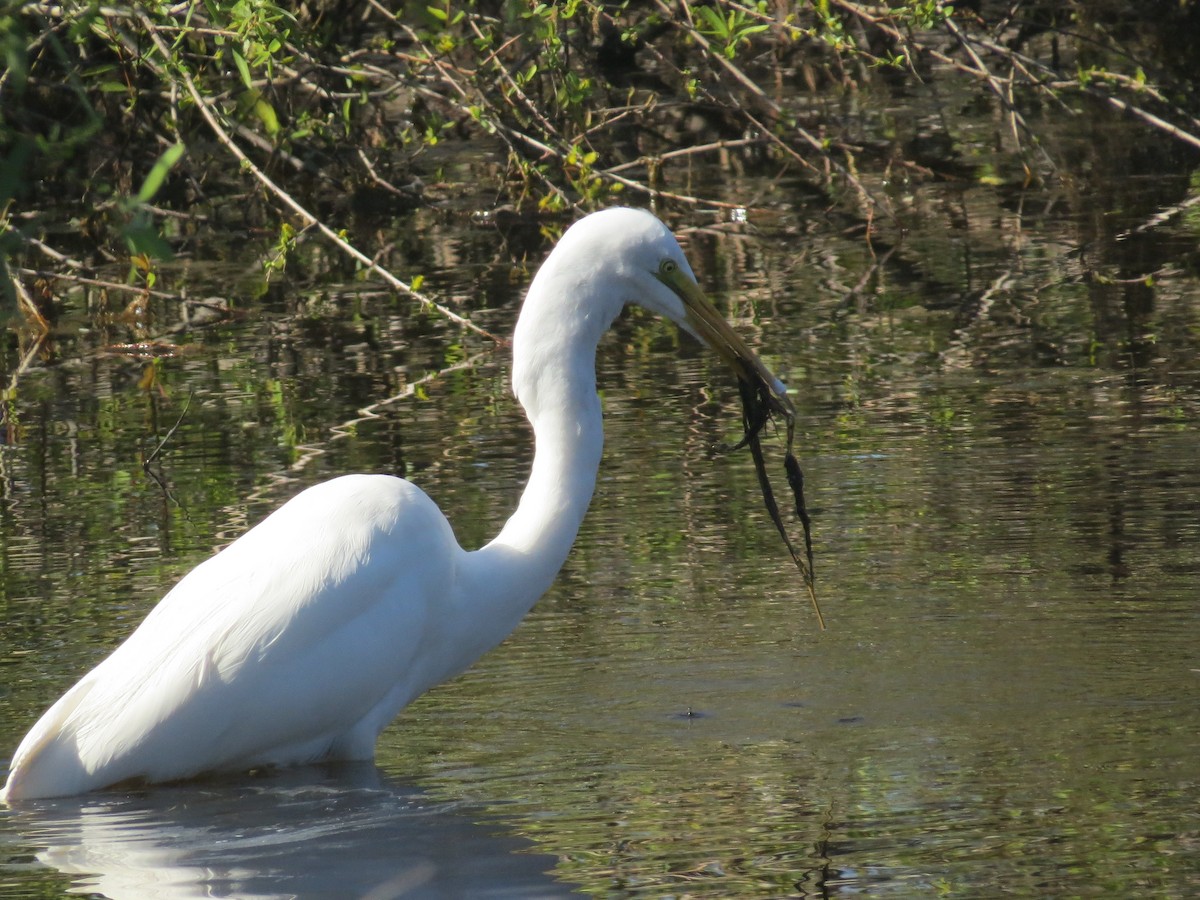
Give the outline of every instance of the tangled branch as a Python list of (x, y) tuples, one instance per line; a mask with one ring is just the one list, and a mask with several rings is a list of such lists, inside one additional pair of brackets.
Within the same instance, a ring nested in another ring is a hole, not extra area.
[[(286, 9), (268, 2), (110, 4), (27, 2), (18, 10), (13, 62), (0, 77), (5, 152), (0, 159), (0, 281), (14, 304), (29, 312), (29, 291), (20, 278), (119, 285), (109, 268), (125, 264), (145, 277), (130, 290), (153, 290), (154, 262), (187, 250), (186, 224), (211, 224), (229, 209), (280, 235), (276, 247), (263, 247), (264, 279), (279, 277), (303, 232), (317, 233), (357, 269), (465, 329), (492, 338), (467, 316), (421, 290), (420, 275), (400, 276), (372, 230), (352, 233), (343, 200), (362, 198), (393, 215), (438, 205), (456, 190), (478, 202), (479, 183), (428, 182), (421, 171), (440, 142), (478, 141), (477, 159), (499, 173), (491, 203), (533, 216), (563, 215), (636, 196), (652, 203), (724, 210), (770, 205), (769, 187), (783, 176), (802, 179), (834, 207), (862, 221), (868, 241), (877, 219), (893, 216), (885, 183), (890, 169), (903, 165), (914, 179), (940, 178), (937, 166), (906, 158), (897, 146), (857, 139), (819, 106), (796, 98), (852, 94), (888, 76), (916, 84), (950, 76), (968, 78), (1004, 117), (1027, 181), (1054, 179), (1064, 169), (1027, 115), (1031, 96), (1065, 116), (1078, 116), (1094, 101), (1188, 147), (1200, 148), (1200, 123), (1179, 103), (1188, 92), (1128, 53), (1111, 52), (1111, 64), (1067, 70), (1047, 48), (1055, 28), (1030, 29), (1010, 12), (993, 19), (915, 0), (888, 9), (849, 0), (810, 5), (666, 0), (617, 7), (585, 1), (508, 8), (501, 18), (453, 0), (395, 13), (378, 0), (360, 0), (357, 17), (303, 21), (307, 9), (333, 9), (332, 0)], [(696, 189), (691, 168), (734, 159), (764, 174), (754, 196), (726, 191), (718, 178)], [(62, 238), (60, 185), (80, 171), (96, 174), (76, 191), (87, 240)], [(1096, 45), (1112, 46), (1095, 19)]]

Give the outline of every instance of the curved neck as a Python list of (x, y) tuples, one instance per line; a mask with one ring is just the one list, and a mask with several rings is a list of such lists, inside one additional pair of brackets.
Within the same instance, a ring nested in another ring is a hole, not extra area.
[(440, 607), (429, 628), (443, 637), (429, 644), (454, 648), (429, 664), (430, 677), (419, 687), (421, 691), (459, 672), (507, 638), (551, 584), (566, 559), (588, 507), (596, 481), (603, 440), (600, 402), (594, 387), (594, 371), (586, 379), (565, 378), (560, 384), (561, 401), (529, 416), (534, 428), (536, 449), (531, 474), (516, 509), (497, 537), (480, 549), (462, 554), (458, 559), (453, 592)]
[(494, 558), (503, 557), (507, 564), (497, 563), (505, 569), (513, 565), (519, 568), (520, 589), (529, 594), (529, 606), (550, 586), (569, 553), (592, 497), (601, 456), (603, 439), (600, 403), (593, 386), (575, 386), (577, 390), (563, 392), (575, 395), (533, 419), (535, 455), (530, 476), (517, 507), (497, 537), (480, 551)]
[(487, 545), (469, 555), (468, 575), (478, 573), (474, 591), (481, 608), (487, 608), (489, 616), (502, 616), (514, 626), (551, 585), (569, 553), (589, 505), (594, 490), (603, 444), (601, 407), (591, 371), (585, 379), (566, 377), (553, 387), (553, 403), (542, 392), (538, 411), (530, 415), (535, 441), (535, 454), (531, 473), (517, 507), (498, 535)]
[(513, 628), (553, 582), (568, 555), (593, 495), (603, 444), (601, 404), (596, 391), (595, 360), (598, 342), (622, 308), (620, 298), (594, 291), (589, 274), (576, 268), (567, 270), (548, 264), (537, 275), (526, 299), (514, 336), (513, 387), (533, 426), (536, 451), (531, 473), (518, 506), (497, 537), (483, 548), (468, 554), (460, 573), (464, 590), (478, 610), (486, 610), (489, 619)]

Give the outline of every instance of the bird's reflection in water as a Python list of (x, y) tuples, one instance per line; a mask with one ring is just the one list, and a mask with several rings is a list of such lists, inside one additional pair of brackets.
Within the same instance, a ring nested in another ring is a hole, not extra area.
[(470, 811), (430, 800), (415, 788), (389, 782), (372, 763), (299, 768), (239, 778), (25, 803), (10, 811), (6, 823), (42, 862), (73, 878), (72, 892), (111, 898), (256, 898), (544, 898), (568, 896), (572, 891), (549, 876), (555, 857), (529, 853), (530, 843), (474, 821)]

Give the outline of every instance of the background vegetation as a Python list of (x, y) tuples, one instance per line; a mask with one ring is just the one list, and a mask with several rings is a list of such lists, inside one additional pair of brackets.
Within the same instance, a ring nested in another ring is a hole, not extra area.
[[(11, 333), (44, 334), (68, 304), (109, 309), (111, 291), (126, 302), (182, 289), (160, 270), (164, 259), (221, 256), (221, 243), (254, 234), (264, 288), (294, 259), (297, 246), (319, 235), (343, 257), (348, 277), (366, 271), (472, 328), (456, 313), (420, 292), (421, 282), (380, 228), (418, 207), (454, 208), (460, 198), (477, 197), (481, 170), (495, 199), (477, 215), (513, 214), (541, 221), (618, 201), (721, 208), (734, 217), (772, 202), (769, 196), (722, 198), (690, 184), (690, 167), (698, 157), (767, 170), (801, 185), (877, 253), (903, 234), (903, 198), (921, 181), (963, 179), (1019, 188), (1079, 177), (1072, 150), (1043, 135), (1046, 121), (1097, 116), (1134, 116), (1146, 127), (1146, 156), (1173, 165), (1200, 152), (1194, 97), (1200, 3), (1172, 0), (1149, 3), (949, 3), (910, 0), (890, 8), (840, 0), (801, 2), (424, 2), (388, 5), (375, 0), (322, 0), (284, 5), (257, 0), (115, 4), (6, 1), (0, 8), (5, 71), (0, 80), (0, 283)], [(946, 108), (915, 126), (865, 120), (862, 99), (901, 95), (918, 87), (944, 92)], [(988, 162), (980, 163), (976, 142), (958, 131), (953, 111), (964, 103), (992, 109), (997, 125)], [(480, 167), (467, 174), (447, 167), (444, 148), (477, 141)], [(1184, 189), (1179, 210), (1197, 197)]]

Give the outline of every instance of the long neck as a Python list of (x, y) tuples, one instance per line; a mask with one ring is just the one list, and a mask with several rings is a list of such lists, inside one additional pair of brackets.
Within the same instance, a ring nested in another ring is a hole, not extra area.
[(460, 571), (461, 597), (488, 621), (497, 643), (514, 627), (552, 583), (567, 557), (589, 505), (595, 485), (603, 444), (601, 405), (595, 385), (595, 358), (598, 341), (622, 308), (618, 298), (592, 293), (586, 273), (557, 270), (548, 265), (540, 271), (526, 299), (514, 338), (513, 387), (533, 426), (536, 450), (531, 474), (517, 507), (495, 540), (467, 556)]
[(479, 552), (499, 570), (512, 574), (510, 585), (525, 597), (512, 599), (527, 610), (551, 584), (570, 551), (593, 494), (603, 443), (600, 401), (594, 387), (594, 374), (584, 381), (565, 380), (558, 386), (560, 396), (551, 406), (543, 403), (536, 415), (531, 415), (535, 441), (535, 455), (530, 475), (518, 506), (497, 537)]

